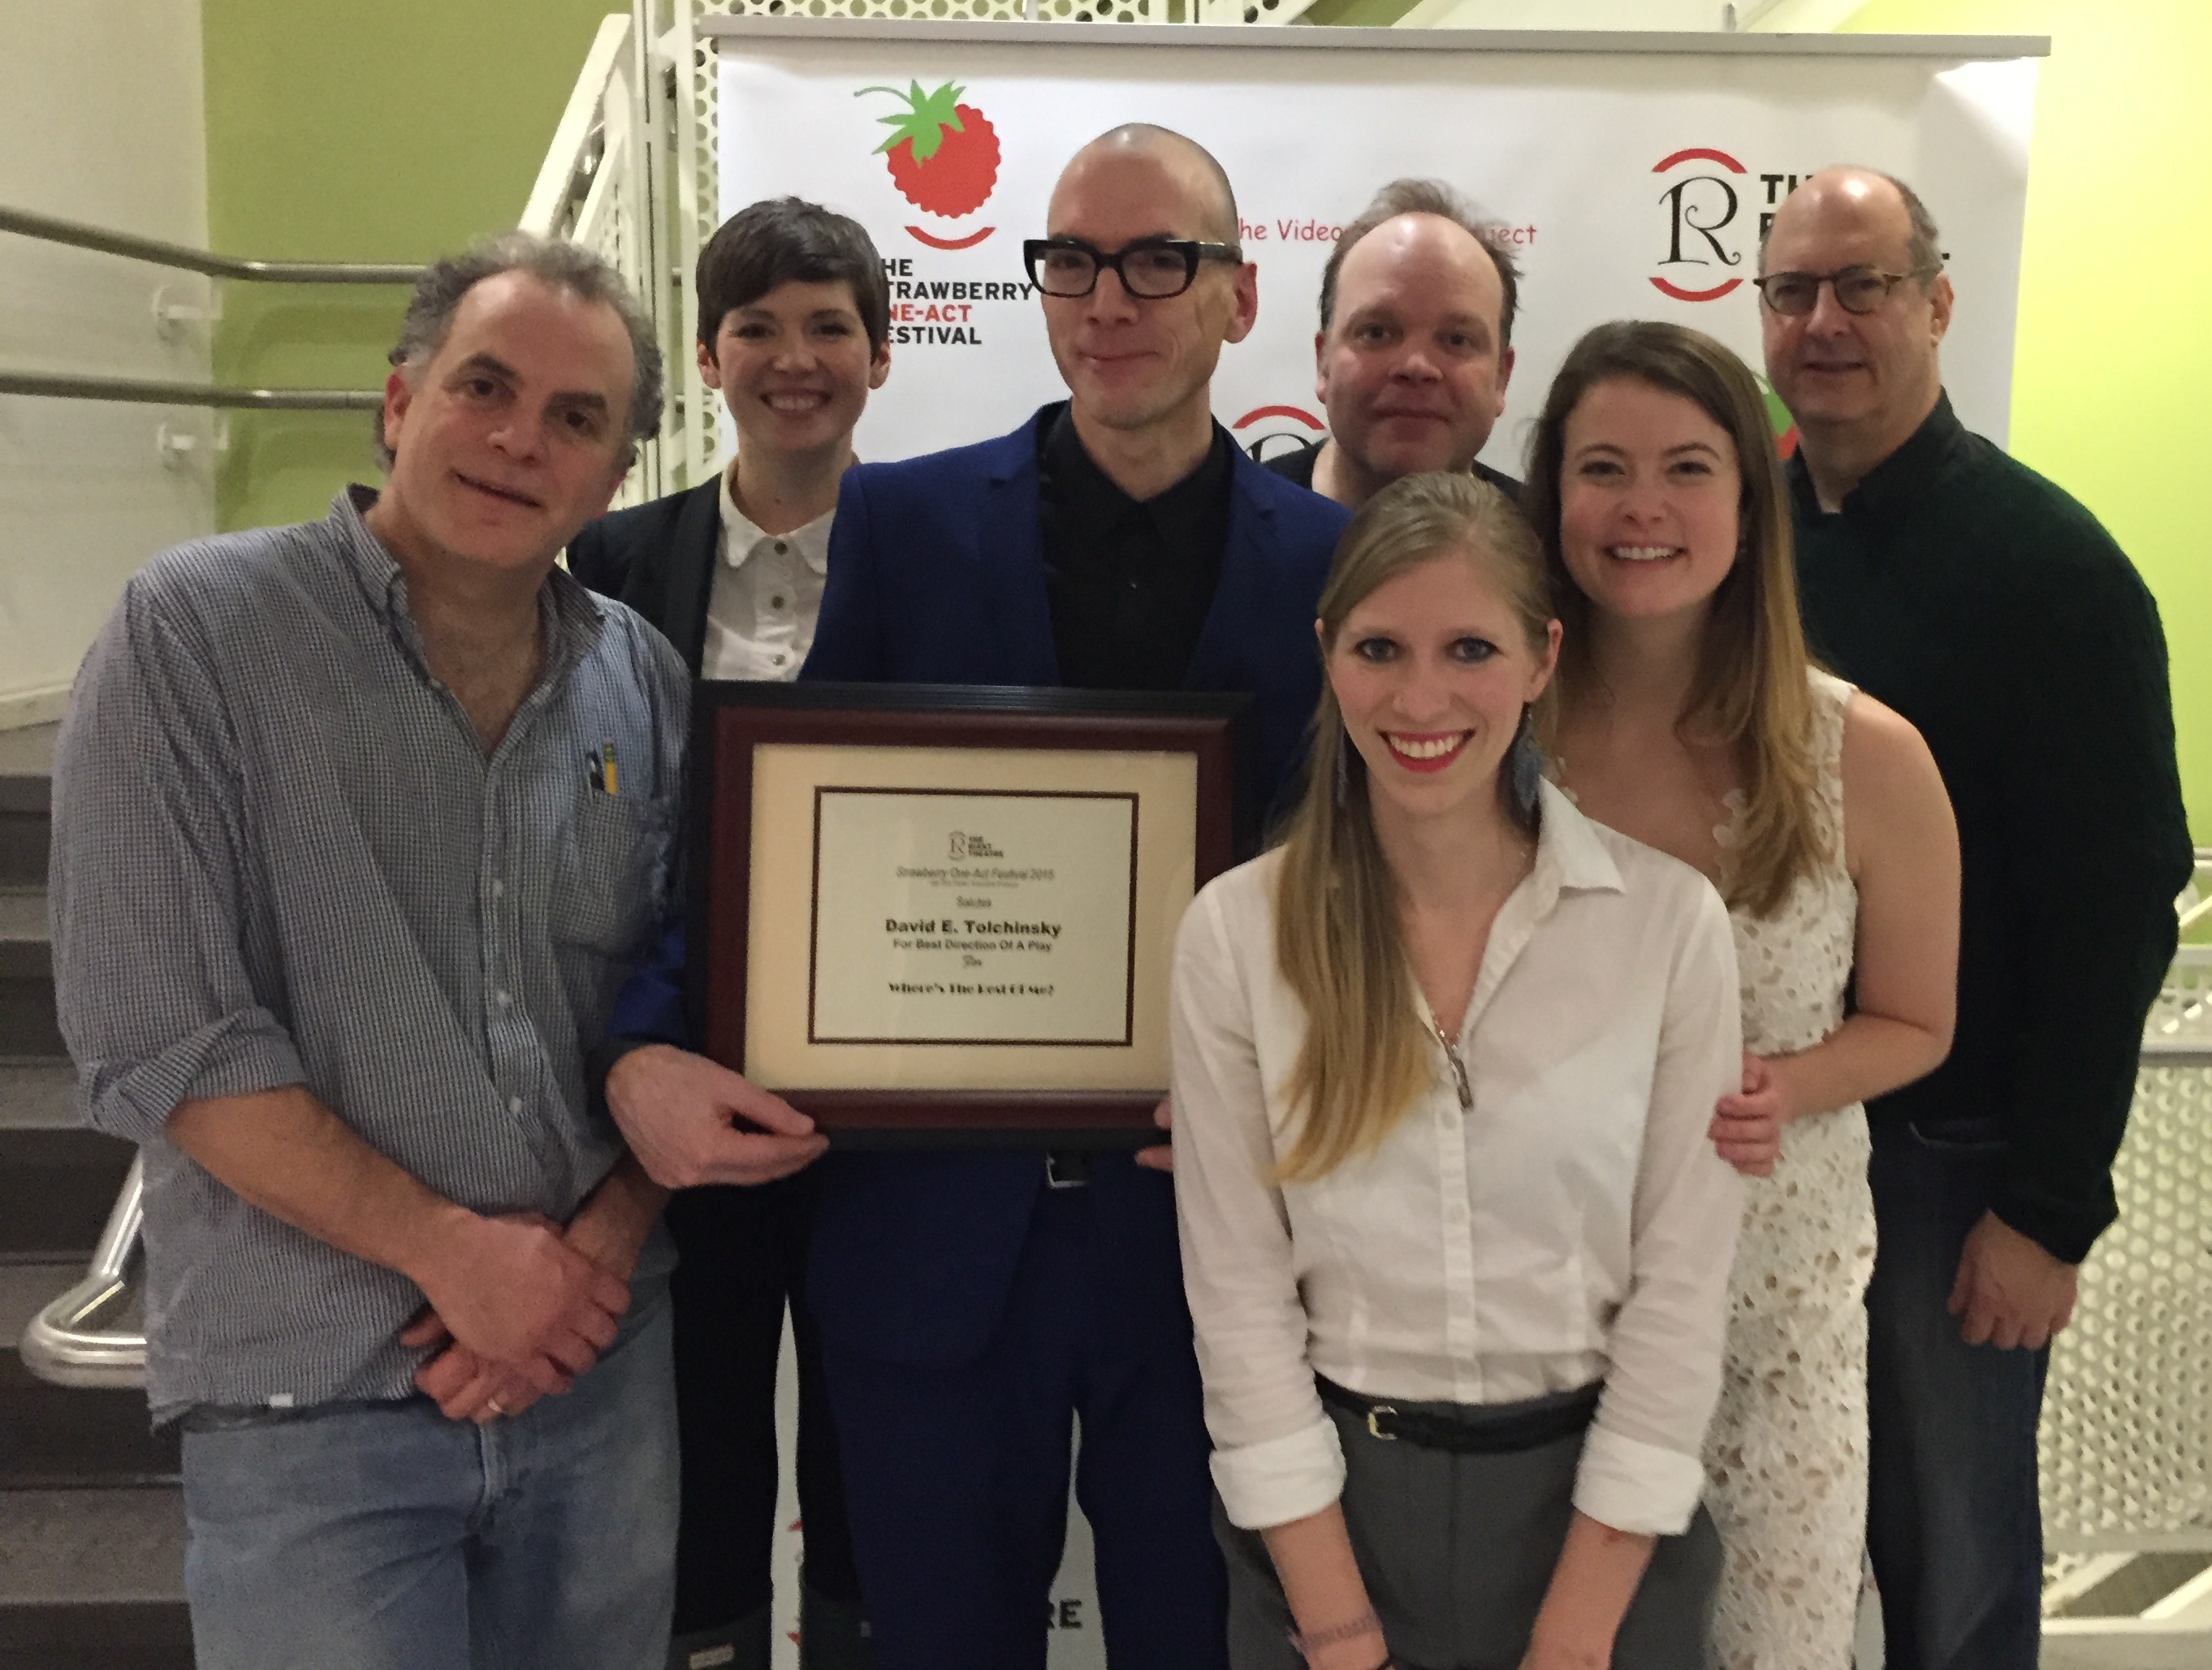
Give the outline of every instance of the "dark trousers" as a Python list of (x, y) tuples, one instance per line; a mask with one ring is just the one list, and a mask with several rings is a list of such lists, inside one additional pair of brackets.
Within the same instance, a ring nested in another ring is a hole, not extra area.
[(1104, 1643), (1109, 1664), (1140, 1670), (1224, 1670), (1224, 1576), (1208, 1524), (1210, 1487), (1198, 1371), (1187, 1330), (1149, 1330), (1150, 1348), (1133, 1348), (1096, 1222), (1090, 1188), (1041, 1193), (1003, 1319), (979, 1358), (945, 1369), (884, 1362), (833, 1336), (823, 1352), (847, 1469), (848, 1502), (878, 1670), (1042, 1670), (1050, 1586), (1062, 1558), (1072, 1442), (1080, 1424), (1074, 1492), (1092, 1531)]
[(2003, 1147), (1991, 1120), (1917, 1127), (1899, 1120), (1873, 1125), (1872, 1187), (1878, 1226), (1878, 1254), (1869, 1289), (1869, 1548), (1882, 1605), (1887, 1670), (2021, 1670), (2038, 1663), (2042, 1553), (2036, 1433), (2049, 1352), (1966, 1346), (1947, 1308), (1966, 1236), (1987, 1210)]
[(769, 1606), (779, 1473), (775, 1392), (785, 1310), (789, 1303), (798, 1357), (799, 1404), (796, 1475), (804, 1539), (804, 1582), (813, 1592), (857, 1609), (860, 1592), (847, 1524), (836, 1444), (823, 1388), (818, 1334), (803, 1302), (803, 1274), (817, 1186), (811, 1173), (759, 1187), (702, 1187), (678, 1193), (669, 1203), (666, 1219), (682, 1259), (672, 1281), (675, 1366), (681, 1448), (681, 1493), (675, 1631), (679, 1638), (722, 1628)]
[[(1579, 1433), (1516, 1453), (1458, 1454), (1372, 1436), (1358, 1416), (1332, 1407), (1348, 1473), (1340, 1503), (1357, 1562), (1398, 1670), (1516, 1670), (1573, 1517), (1571, 1499), (1583, 1438)], [(1702, 1506), (1682, 1536), (1662, 1538), (1616, 1636), (1612, 1663), (1620, 1670), (1701, 1670), (1722, 1554), (1717, 1532)], [(1230, 1563), (1231, 1670), (1299, 1670), (1304, 1661), (1287, 1639), (1293, 1618), (1260, 1533), (1233, 1527), (1217, 1505), (1217, 1529)], [(1401, 1411), (1465, 1413), (1450, 1406), (1393, 1400)], [(1493, 1412), (1501, 1414), (1563, 1402), (1571, 1393)]]

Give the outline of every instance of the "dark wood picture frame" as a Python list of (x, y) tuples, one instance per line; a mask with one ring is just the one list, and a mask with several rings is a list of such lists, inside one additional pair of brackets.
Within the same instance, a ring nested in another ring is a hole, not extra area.
[[(1194, 757), (1197, 780), (1194, 890), (1229, 868), (1249, 846), (1253, 817), (1239, 748), (1249, 696), (1214, 692), (1123, 692), (1006, 686), (903, 686), (707, 681), (697, 685), (692, 726), (687, 993), (694, 1034), (708, 1056), (740, 1072), (744, 1066), (753, 814), (753, 750), (764, 744), (1182, 753)], [(780, 1089), (778, 1093), (815, 1120), (836, 1147), (1133, 1148), (1156, 1139), (1152, 1114), (1161, 1091)]]

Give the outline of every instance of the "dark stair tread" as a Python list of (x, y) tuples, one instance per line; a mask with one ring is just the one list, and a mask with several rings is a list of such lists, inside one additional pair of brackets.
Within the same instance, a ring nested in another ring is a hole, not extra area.
[(45, 813), (48, 807), (55, 747), (59, 726), (56, 724), (0, 730), (0, 811)]
[(178, 1436), (173, 1426), (158, 1434), (150, 1431), (145, 1394), (138, 1389), (94, 1389), (52, 1386), (33, 1377), (15, 1351), (0, 1351), (0, 1489), (63, 1489), (79, 1485), (141, 1485), (174, 1483), (180, 1466)]
[(0, 1127), (0, 1260), (13, 1263), (64, 1261), (88, 1254), (96, 1243), (121, 1187), (133, 1155), (132, 1145), (84, 1128)]
[(65, 1605), (0, 1605), (0, 1665), (13, 1670), (194, 1670), (188, 1610), (183, 1601), (160, 1602), (106, 1602)]
[(52, 980), (52, 947), (45, 889), (37, 887), (0, 886), (0, 978), (25, 981)]
[(30, 979), (0, 975), (0, 1061), (50, 1060), (67, 1058), (56, 1017), (54, 995), (51, 975), (44, 973)]

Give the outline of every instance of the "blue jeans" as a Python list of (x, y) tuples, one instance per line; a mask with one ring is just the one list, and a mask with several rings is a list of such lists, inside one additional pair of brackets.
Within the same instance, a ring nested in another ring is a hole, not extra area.
[(1874, 1123), (1870, 1176), (1878, 1226), (1877, 1259), (1869, 1290), (1870, 1463), (1869, 1543), (1882, 1607), (1887, 1670), (2030, 1670), (2038, 1662), (2042, 1553), (2036, 1437), (2049, 1352), (1965, 1345), (1947, 1308), (1966, 1236), (1987, 1210), (2004, 1145), (1990, 1120), (1917, 1126), (1891, 1119)]
[(183, 1442), (183, 1474), (189, 1537), (185, 1576), (198, 1670), (663, 1670), (673, 1599), (678, 1473), (668, 1302), (659, 1288), (641, 1293), (617, 1343), (568, 1392), (482, 1426), (448, 1420), (425, 1398), (190, 1418)]

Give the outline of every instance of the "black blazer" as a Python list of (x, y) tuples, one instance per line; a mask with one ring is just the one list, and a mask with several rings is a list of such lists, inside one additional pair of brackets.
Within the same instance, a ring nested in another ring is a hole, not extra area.
[(628, 604), (662, 633), (681, 656), (696, 680), (701, 672), (709, 598), (720, 545), (720, 477), (695, 488), (604, 516), (580, 531), (568, 547), (568, 566), (572, 575), (590, 590)]

